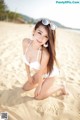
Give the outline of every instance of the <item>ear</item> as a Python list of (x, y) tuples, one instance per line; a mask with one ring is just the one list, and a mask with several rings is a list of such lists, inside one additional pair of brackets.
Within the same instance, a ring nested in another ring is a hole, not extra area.
[(34, 37), (35, 30), (34, 28), (33, 31), (33, 35)]

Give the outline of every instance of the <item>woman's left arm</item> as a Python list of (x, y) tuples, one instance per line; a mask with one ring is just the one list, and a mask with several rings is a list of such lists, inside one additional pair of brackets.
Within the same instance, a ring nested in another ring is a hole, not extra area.
[(47, 51), (43, 51), (42, 57), (40, 70), (34, 75), (34, 80), (36, 80), (37, 78), (38, 82), (38, 87), (36, 89), (35, 94), (36, 96), (39, 95), (40, 91), (41, 91), (41, 87), (44, 80), (43, 76), (47, 71), (47, 66), (49, 59), (49, 53)]
[(49, 59), (49, 52), (48, 54), (47, 50), (43, 50), (42, 55), (41, 63), (40, 70), (36, 73), (35, 78), (36, 79), (38, 79), (38, 84), (41, 85), (42, 85), (43, 80), (44, 82), (43, 76), (46, 72), (47, 74), (47, 66)]

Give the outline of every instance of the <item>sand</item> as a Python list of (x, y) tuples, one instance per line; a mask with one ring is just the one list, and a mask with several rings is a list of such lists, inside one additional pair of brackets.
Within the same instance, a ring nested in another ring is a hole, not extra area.
[(60, 78), (66, 82), (67, 87), (69, 91), (69, 95), (63, 96), (52, 96), (46, 99), (42, 100), (35, 100), (34, 97), (34, 90), (28, 91), (24, 91), (23, 92), (22, 87), (26, 80), (26, 75), (25, 66), (22, 57), (22, 40), (26, 37), (31, 37), (31, 34), (33, 27), (32, 25), (19, 24), (3, 22), (0, 22), (0, 112), (7, 112), (9, 117), (9, 120), (80, 120), (80, 30), (79, 32), (66, 29), (62, 29), (58, 28), (56, 31), (56, 35), (57, 35), (56, 39), (56, 43), (57, 57), (60, 63), (61, 68), (60, 71)]

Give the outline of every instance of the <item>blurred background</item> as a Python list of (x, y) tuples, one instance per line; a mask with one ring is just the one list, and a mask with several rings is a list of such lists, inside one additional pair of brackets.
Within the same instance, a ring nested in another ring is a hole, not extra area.
[(43, 18), (47, 18), (51, 20), (59, 27), (65, 28), (76, 29), (80, 30), (80, 21), (79, 23), (80, 19), (79, 17), (80, 15), (80, 4), (78, 0), (76, 1), (77, 0), (73, 1), (76, 3), (73, 4), (71, 0), (66, 2), (66, 3), (62, 4), (60, 0), (56, 1), (57, 0), (52, 1), (54, 0), (33, 0), (35, 1), (31, 0), (0, 0), (0, 21), (4, 21), (20, 23), (24, 23), (35, 24), (38, 19)]

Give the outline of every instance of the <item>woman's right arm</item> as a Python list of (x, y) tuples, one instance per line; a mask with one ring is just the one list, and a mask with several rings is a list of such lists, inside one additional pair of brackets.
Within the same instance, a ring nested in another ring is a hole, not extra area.
[[(24, 38), (26, 39), (23, 39), (22, 43), (23, 53), (24, 54), (27, 48), (30, 41), (28, 38)], [(29, 66), (25, 64), (25, 68), (27, 73), (28, 81), (32, 79), (32, 77), (30, 73), (30, 67)]]
[(30, 70), (29, 66), (25, 64), (25, 68), (27, 73), (28, 81), (31, 76), (30, 71)]

